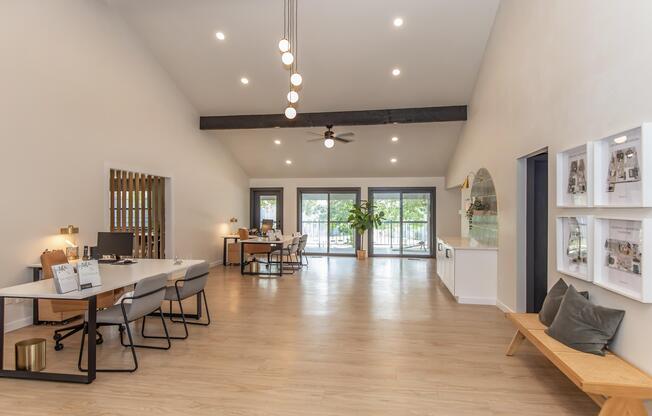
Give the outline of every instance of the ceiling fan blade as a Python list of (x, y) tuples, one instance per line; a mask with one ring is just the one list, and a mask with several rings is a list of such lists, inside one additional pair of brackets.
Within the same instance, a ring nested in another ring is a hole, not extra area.
[(336, 137), (351, 137), (355, 135), (355, 133), (351, 132), (345, 132), (347, 133), (336, 134)]
[(337, 136), (332, 139), (345, 143), (349, 143), (354, 141), (351, 139), (349, 139), (338, 137)]
[(322, 133), (309, 132), (311, 131), (307, 132), (309, 134), (321, 137), (323, 138), (324, 134)]
[(322, 137), (320, 138), (308, 139), (307, 142), (313, 142), (322, 141), (325, 139)]

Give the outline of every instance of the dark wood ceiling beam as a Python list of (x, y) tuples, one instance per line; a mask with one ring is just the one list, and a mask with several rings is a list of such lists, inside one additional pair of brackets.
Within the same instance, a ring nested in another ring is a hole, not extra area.
[(207, 116), (200, 116), (200, 130), (247, 129), (283, 127), (322, 127), (328, 125), (343, 126), (371, 125), (439, 122), (458, 121), (467, 121), (467, 105), (454, 106), (373, 110), (311, 113), (299, 113), (296, 118), (292, 120), (288, 119), (282, 114), (254, 115)]

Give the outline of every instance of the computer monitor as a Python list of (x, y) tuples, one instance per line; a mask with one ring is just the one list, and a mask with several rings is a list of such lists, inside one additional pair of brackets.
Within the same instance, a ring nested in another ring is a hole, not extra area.
[(100, 258), (105, 255), (116, 256), (117, 260), (123, 257), (133, 257), (134, 243), (134, 236), (133, 232), (98, 232), (96, 253)]

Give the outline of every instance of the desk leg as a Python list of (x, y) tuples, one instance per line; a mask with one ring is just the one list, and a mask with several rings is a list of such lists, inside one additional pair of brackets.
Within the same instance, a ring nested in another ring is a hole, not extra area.
[[(38, 299), (33, 299), (32, 301), (33, 317), (33, 325), (37, 325), (40, 324), (39, 315), (39, 303)], [(35, 282), (40, 280), (40, 269), (34, 267), (33, 272), (33, 281)]]
[(4, 312), (5, 298), (0, 296), (0, 371), (4, 369), (4, 332), (4, 319), (5, 321)]
[(240, 267), (241, 275), (244, 275), (244, 266), (245, 262), (244, 255), (245, 250), (244, 249), (245, 243), (243, 242), (241, 242), (240, 247)]
[(87, 375), (89, 384), (96, 378), (96, 327), (97, 303), (97, 299), (96, 296), (93, 296), (88, 299), (88, 341), (87, 359), (88, 361), (88, 371)]
[(227, 264), (227, 241), (229, 241), (225, 238), (224, 237), (223, 255), (223, 266), (226, 266)]

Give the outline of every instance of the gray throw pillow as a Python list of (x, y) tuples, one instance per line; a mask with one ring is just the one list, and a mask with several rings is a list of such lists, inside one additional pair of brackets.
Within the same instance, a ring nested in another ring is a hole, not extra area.
[[(544, 301), (541, 309), (539, 313), (539, 318), (540, 322), (547, 326), (550, 326), (554, 320), (556, 316), (563, 298), (568, 288), (568, 286), (561, 277), (549, 291)], [(589, 296), (588, 292), (580, 292), (587, 300)]]
[(576, 291), (571, 285), (567, 290), (554, 321), (545, 332), (553, 338), (574, 349), (584, 352), (600, 355), (605, 355), (604, 350), (608, 343), (613, 339), (626, 311), (607, 308), (591, 304), (588, 300)]

